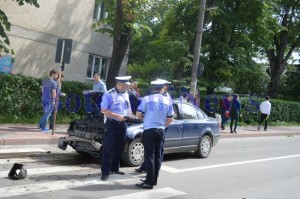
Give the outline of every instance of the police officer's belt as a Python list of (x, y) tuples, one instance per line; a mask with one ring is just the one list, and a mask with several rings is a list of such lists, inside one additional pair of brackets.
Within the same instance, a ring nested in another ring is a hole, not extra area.
[(121, 123), (125, 123), (126, 121), (127, 120), (123, 121), (119, 121), (109, 118), (107, 118), (107, 122), (113, 122), (121, 124)]

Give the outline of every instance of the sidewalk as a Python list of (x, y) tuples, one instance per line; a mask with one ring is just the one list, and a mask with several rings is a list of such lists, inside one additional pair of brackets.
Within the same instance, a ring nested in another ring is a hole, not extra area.
[(58, 138), (64, 136), (66, 133), (69, 126), (68, 124), (62, 125), (59, 124), (55, 127), (59, 129), (55, 131), (54, 132), (53, 136), (51, 131), (45, 133), (40, 131), (36, 125), (28, 124), (0, 124), (0, 146), (5, 145), (34, 145), (53, 144), (57, 144), (58, 142)]
[[(5, 145), (33, 145), (54, 144), (58, 144), (58, 138), (65, 135), (69, 126), (68, 124), (61, 125), (57, 125), (58, 130), (52, 135), (52, 130), (46, 133), (40, 132), (36, 125), (28, 124), (0, 124), (0, 146)], [(234, 138), (249, 137), (272, 136), (289, 136), (300, 135), (300, 126), (282, 127), (284, 126), (270, 126), (267, 131), (258, 131), (256, 126), (250, 126), (238, 127), (237, 134), (233, 134), (229, 133), (229, 126), (225, 130), (221, 131), (221, 138)]]

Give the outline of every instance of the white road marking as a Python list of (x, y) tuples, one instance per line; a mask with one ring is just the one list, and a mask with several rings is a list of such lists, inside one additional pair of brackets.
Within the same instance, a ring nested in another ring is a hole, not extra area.
[(253, 163), (270, 161), (277, 160), (300, 157), (300, 154), (297, 154), (293, 155), (285, 156), (269, 158), (260, 159), (245, 161), (229, 163), (221, 164), (206, 166), (190, 168), (182, 169), (178, 169), (162, 165), (161, 170), (163, 170), (167, 172), (174, 173), (190, 172), (191, 171), (202, 170), (216, 168), (232, 166), (240, 165), (245, 164), (249, 164)]
[[(27, 171), (27, 175), (30, 176), (41, 174), (55, 173), (66, 172), (81, 170), (94, 169), (98, 172), (100, 173), (100, 169), (99, 165), (85, 164), (84, 165), (76, 166), (65, 166), (49, 167), (43, 168), (27, 169), (25, 165), (24, 167)], [(9, 172), (10, 171), (0, 171), (0, 177), (7, 177)]]
[(35, 152), (46, 152), (48, 151), (40, 148), (21, 148), (17, 149), (15, 148), (13, 149), (0, 149), (0, 153), (20, 153)]
[(55, 181), (43, 183), (35, 184), (28, 184), (10, 187), (6, 187), (0, 188), (0, 198), (5, 197), (9, 197), (27, 194), (41, 193), (43, 192), (56, 191), (60, 190), (71, 189), (77, 187), (81, 187), (97, 185), (104, 184), (111, 184), (112, 182), (105, 181), (101, 181), (99, 176), (94, 178), (88, 178), (80, 180), (71, 180)]
[(39, 162), (51, 161), (62, 160), (62, 161), (74, 159), (74, 157), (70, 156), (62, 156), (58, 157), (54, 156), (50, 156), (44, 157), (46, 156), (40, 156), (42, 157), (37, 157), (19, 158), (12, 158), (0, 159), (0, 164), (5, 164), (22, 163)]
[(156, 189), (140, 192), (134, 193), (122, 195), (112, 197), (102, 198), (105, 199), (154, 199), (160, 199), (174, 197), (187, 194), (185, 192), (179, 191), (175, 189), (169, 188), (171, 187), (167, 187), (165, 188)]

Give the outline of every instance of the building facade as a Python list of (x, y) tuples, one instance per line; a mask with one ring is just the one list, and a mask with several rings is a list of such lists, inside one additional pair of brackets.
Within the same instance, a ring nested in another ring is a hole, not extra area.
[[(51, 69), (60, 69), (60, 64), (55, 62), (55, 58), (58, 39), (72, 39), (72, 51), (70, 64), (66, 64), (64, 70), (65, 80), (85, 82), (92, 81), (93, 73), (100, 73), (103, 80), (106, 80), (109, 65), (112, 53), (112, 38), (107, 34), (99, 33), (92, 29), (92, 25), (94, 21), (107, 17), (108, 14), (101, 3), (95, 5), (95, 0), (43, 0), (38, 2), (40, 6), (39, 8), (27, 4), (20, 6), (14, 1), (1, 1), (0, 6), (7, 16), (12, 25), (11, 30), (7, 33), (10, 40), (10, 48), (14, 50), (14, 54), (15, 62), (13, 66), (12, 73), (36, 77), (46, 77)], [(126, 65), (127, 61), (126, 58), (120, 72), (121, 75), (126, 73)]]

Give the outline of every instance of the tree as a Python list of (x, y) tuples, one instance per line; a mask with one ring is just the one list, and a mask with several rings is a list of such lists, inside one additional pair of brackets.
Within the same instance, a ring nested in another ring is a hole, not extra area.
[[(5, 53), (10, 53), (14, 54), (13, 50), (10, 50), (9, 48), (10, 42), (6, 32), (10, 30), (11, 24), (8, 19), (5, 13), (0, 9), (0, 52), (1, 54), (4, 50)], [(19, 5), (20, 6), (24, 5), (24, 3), (31, 4), (29, 5), (34, 5), (35, 7), (39, 7), (39, 5), (37, 2), (37, 0), (15, 0)]]
[(148, 0), (102, 0), (105, 4), (109, 14), (108, 18), (102, 21), (95, 23), (94, 27), (100, 27), (97, 31), (104, 32), (108, 32), (113, 38), (113, 49), (112, 56), (108, 72), (107, 81), (107, 87), (112, 88), (115, 84), (115, 77), (118, 76), (123, 60), (128, 50), (134, 34), (139, 26), (142, 22), (141, 18), (142, 14), (141, 14), (147, 1)]
[(300, 35), (299, 31), (300, 23), (300, 0), (273, 0), (268, 2), (267, 6), (265, 6), (265, 16), (257, 25), (257, 29), (253, 30), (256, 32), (256, 40), (257, 44), (263, 48), (269, 62), (270, 66), (268, 73), (271, 79), (268, 85), (268, 94), (273, 98), (277, 98), (279, 92), (280, 82), (280, 78), (286, 68), (288, 61), (291, 57), (292, 53), (300, 47)]
[(284, 96), (294, 100), (300, 100), (300, 95), (298, 91), (300, 90), (300, 78), (299, 80), (300, 72), (300, 64), (296, 65), (289, 65), (287, 69), (287, 71), (283, 76), (283, 83), (282, 88), (283, 86), (282, 93), (280, 94), (284, 95)]

